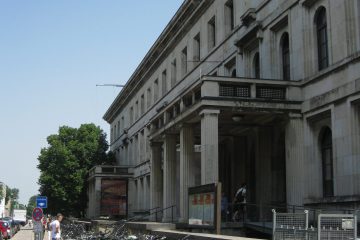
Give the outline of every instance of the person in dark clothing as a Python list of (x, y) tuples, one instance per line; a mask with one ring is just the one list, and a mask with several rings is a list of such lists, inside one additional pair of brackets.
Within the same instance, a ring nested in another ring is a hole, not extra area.
[(233, 213), (232, 220), (234, 221), (238, 221), (240, 217), (240, 211), (242, 214), (244, 218), (245, 207), (246, 201), (246, 183), (243, 183), (236, 193), (234, 197), (233, 204)]

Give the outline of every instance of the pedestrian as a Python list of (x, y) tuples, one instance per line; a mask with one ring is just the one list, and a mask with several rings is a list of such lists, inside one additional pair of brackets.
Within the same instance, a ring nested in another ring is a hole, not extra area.
[(245, 214), (246, 195), (246, 183), (243, 183), (236, 193), (233, 202), (233, 215), (232, 217), (233, 221), (238, 221), (239, 219), (240, 211), (242, 212), (243, 218)]
[(63, 218), (63, 215), (60, 213), (58, 213), (55, 220), (51, 222), (50, 226), (51, 232), (51, 239), (54, 240), (60, 240), (61, 238), (61, 229), (60, 224)]
[(51, 223), (51, 215), (49, 214), (47, 218), (46, 227), (48, 235), (48, 240), (51, 240), (51, 225), (50, 227)]

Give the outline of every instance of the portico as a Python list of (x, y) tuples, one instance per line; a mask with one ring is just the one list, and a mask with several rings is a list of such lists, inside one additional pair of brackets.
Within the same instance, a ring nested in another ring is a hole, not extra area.
[[(263, 100), (256, 97), (248, 99), (246, 104), (242, 102), (238, 102), (219, 96), (220, 89), (217, 81), (210, 81), (211, 88), (204, 79), (201, 86), (201, 100), (195, 100), (190, 104), (181, 102), (187, 99), (196, 99), (196, 88), (185, 95), (181, 100), (180, 105), (188, 105), (178, 113), (171, 115), (166, 115), (176, 107), (170, 105), (163, 109), (152, 122), (150, 133), (150, 141), (154, 142), (152, 146), (152, 173), (157, 174), (163, 172), (163, 177), (153, 177), (151, 182), (152, 190), (156, 186), (164, 191), (159, 196), (163, 195), (162, 203), (157, 197), (151, 199), (151, 208), (160, 207), (164, 208), (176, 206), (176, 211), (164, 210), (162, 221), (170, 221), (172, 217), (180, 222), (188, 222), (188, 188), (220, 181), (223, 186), (223, 191), (230, 201), (243, 182), (248, 184), (248, 202), (256, 204), (286, 204), (287, 199), (292, 199), (292, 195), (286, 192), (287, 184), (297, 184), (295, 175), (286, 175), (286, 171), (295, 173), (296, 163), (291, 162), (291, 154), (297, 154), (293, 144), (287, 144), (284, 136), (290, 137), (295, 131), (300, 131), (297, 122), (296, 114), (298, 110), (294, 101), (280, 100)], [(218, 89), (217, 94), (213, 89)], [(236, 105), (245, 104), (241, 107)], [(260, 107), (254, 108), (255, 104)], [(221, 81), (220, 77), (215, 78)], [(277, 108), (281, 104), (282, 108)]]

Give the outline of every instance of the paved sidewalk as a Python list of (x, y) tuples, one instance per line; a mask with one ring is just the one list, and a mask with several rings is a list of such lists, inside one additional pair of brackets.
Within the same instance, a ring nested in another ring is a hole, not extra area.
[[(14, 235), (11, 239), (12, 240), (34, 240), (34, 234), (33, 229), (28, 227), (28, 225), (25, 225), (27, 226), (21, 228), (21, 230)], [(45, 233), (44, 240), (46, 240), (48, 239), (47, 232), (47, 230)]]
[(32, 229), (24, 228), (22, 229), (13, 236), (12, 240), (34, 240), (34, 234)]

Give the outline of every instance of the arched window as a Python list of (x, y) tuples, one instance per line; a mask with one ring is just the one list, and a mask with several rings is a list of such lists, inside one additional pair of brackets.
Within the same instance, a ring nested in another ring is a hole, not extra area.
[(281, 47), (282, 63), (282, 67), (283, 79), (286, 80), (290, 80), (290, 58), (289, 41), (289, 37), (288, 33), (284, 33), (281, 38)]
[(258, 52), (254, 55), (253, 64), (254, 77), (258, 79), (260, 78), (260, 61), (259, 54)]
[(315, 20), (317, 36), (317, 40), (318, 58), (318, 66), (319, 70), (321, 70), (327, 67), (328, 67), (328, 44), (327, 29), (326, 10), (323, 6), (317, 10)]
[(327, 127), (322, 130), (322, 135), (321, 133), (320, 137), (322, 164), (322, 169), (323, 189), (323, 193), (324, 197), (329, 197), (334, 196), (334, 192), (333, 169), (333, 156), (332, 137), (332, 133), (330, 128)]

